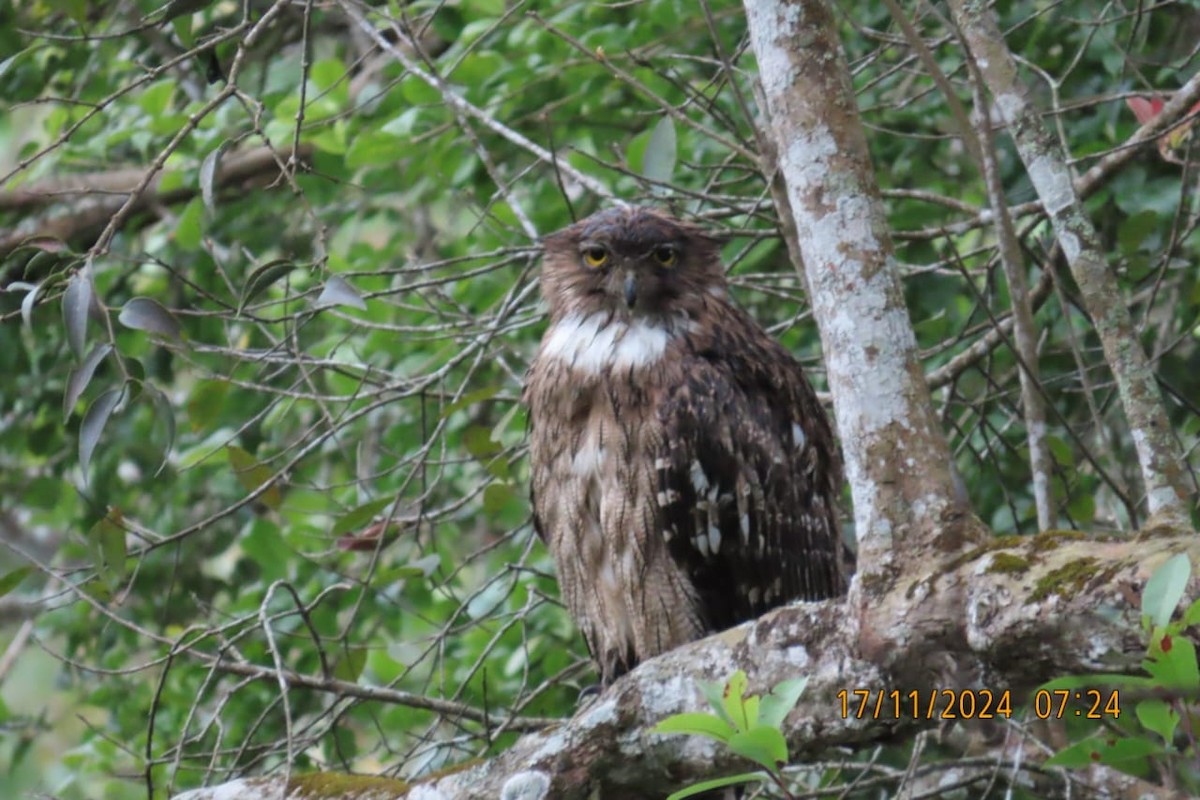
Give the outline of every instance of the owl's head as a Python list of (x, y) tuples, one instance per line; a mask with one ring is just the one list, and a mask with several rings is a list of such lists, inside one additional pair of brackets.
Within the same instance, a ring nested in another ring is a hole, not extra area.
[(694, 301), (711, 292), (722, 293), (726, 283), (719, 257), (720, 239), (693, 225), (645, 207), (626, 207), (603, 210), (543, 239), (545, 256), (542, 274), (542, 291), (555, 317), (572, 312), (589, 313), (604, 310), (622, 318), (660, 316), (684, 310), (688, 301)]

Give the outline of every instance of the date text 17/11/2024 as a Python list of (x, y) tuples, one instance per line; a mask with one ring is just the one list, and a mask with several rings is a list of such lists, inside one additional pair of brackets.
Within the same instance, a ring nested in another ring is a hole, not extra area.
[[(1012, 717), (1014, 708), (1010, 691), (972, 690), (926, 690), (842, 689), (837, 694), (842, 718), (873, 719), (1007, 719)], [(1074, 718), (1090, 719), (1119, 718), (1121, 713), (1119, 690), (1092, 690), (1042, 689), (1035, 692), (1032, 699), (1032, 715), (1039, 720)]]

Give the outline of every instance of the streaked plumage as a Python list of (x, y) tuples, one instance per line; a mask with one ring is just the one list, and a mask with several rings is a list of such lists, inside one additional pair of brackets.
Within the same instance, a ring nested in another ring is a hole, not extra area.
[(821, 599), (844, 592), (850, 562), (840, 536), (836, 503), (843, 478), (829, 423), (798, 363), (727, 297), (718, 241), (698, 227), (645, 208), (605, 210), (546, 238), (541, 290), (550, 307), (550, 324), (527, 376), (524, 398), (530, 409), (533, 507), (536, 527), (555, 557), (562, 595), (582, 631), (605, 685), (646, 658), (753, 617), (792, 599)]

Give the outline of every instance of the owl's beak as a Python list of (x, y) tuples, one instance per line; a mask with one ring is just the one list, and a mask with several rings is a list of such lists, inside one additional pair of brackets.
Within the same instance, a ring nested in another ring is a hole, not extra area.
[(636, 279), (633, 274), (628, 274), (625, 279), (623, 287), (624, 289), (624, 298), (628, 308), (632, 309), (636, 303), (637, 295), (637, 288)]

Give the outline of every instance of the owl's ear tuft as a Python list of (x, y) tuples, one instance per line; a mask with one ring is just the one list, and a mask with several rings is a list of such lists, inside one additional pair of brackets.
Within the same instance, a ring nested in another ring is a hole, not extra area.
[(547, 251), (553, 248), (571, 247), (573, 241), (578, 238), (577, 233), (578, 222), (550, 233), (544, 235), (537, 241), (543, 250)]
[(553, 248), (557, 248), (567, 244), (569, 238), (566, 228), (543, 236), (536, 241), (543, 251), (548, 251)]

